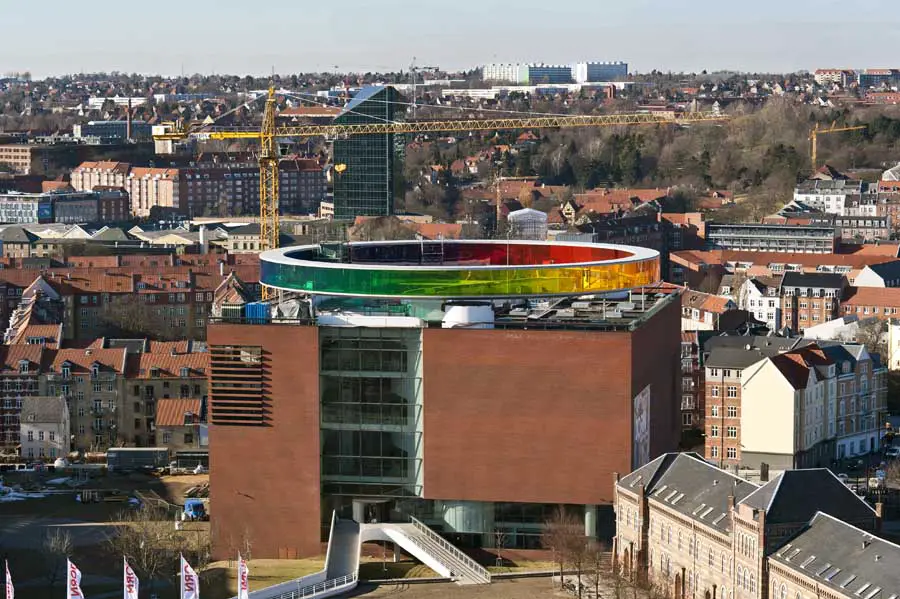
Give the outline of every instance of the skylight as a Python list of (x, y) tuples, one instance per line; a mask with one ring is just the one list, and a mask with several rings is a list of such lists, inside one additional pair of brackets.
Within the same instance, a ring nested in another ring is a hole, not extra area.
[(841, 568), (835, 568), (829, 575), (825, 577), (825, 580), (830, 581), (839, 573), (841, 572)]
[(845, 588), (857, 578), (857, 576), (852, 574), (840, 585), (842, 587), (840, 588)]
[(726, 514), (724, 513), (719, 516), (713, 521), (713, 524), (716, 525), (723, 520), (726, 516)]
[(707, 506), (706, 505), (705, 503), (701, 503), (701, 505), (694, 510), (693, 509), (692, 515), (696, 515)]
[(805, 560), (801, 563), (800, 568), (805, 568), (811, 564), (816, 558), (815, 556), (810, 556)]
[(701, 519), (705, 519), (713, 510), (715, 508), (711, 507), (708, 507), (700, 516)]

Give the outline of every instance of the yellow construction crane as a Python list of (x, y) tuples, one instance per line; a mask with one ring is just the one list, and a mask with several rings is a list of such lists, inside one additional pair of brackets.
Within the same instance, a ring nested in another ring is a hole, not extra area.
[[(318, 136), (337, 137), (358, 135), (417, 133), (583, 127), (652, 125), (686, 125), (727, 120), (728, 116), (711, 113), (634, 113), (603, 115), (532, 116), (521, 118), (506, 118), (450, 120), (429, 120), (405, 122), (375, 122), (363, 124), (339, 124), (276, 126), (277, 91), (270, 86), (266, 100), (261, 129), (206, 126), (200, 123), (196, 128), (173, 127), (164, 133), (153, 134), (156, 141), (179, 141), (191, 136), (217, 140), (257, 140), (260, 145), (260, 218), (261, 232), (260, 245), (263, 250), (278, 248), (279, 238), (279, 217), (278, 208), (279, 186), (277, 138)], [(268, 293), (264, 287), (264, 297)]]
[(866, 129), (866, 125), (855, 126), (836, 127), (834, 122), (828, 129), (820, 128), (819, 122), (812, 130), (810, 135), (811, 145), (811, 163), (813, 171), (817, 170), (818, 144), (818, 135), (841, 132), (861, 130)]

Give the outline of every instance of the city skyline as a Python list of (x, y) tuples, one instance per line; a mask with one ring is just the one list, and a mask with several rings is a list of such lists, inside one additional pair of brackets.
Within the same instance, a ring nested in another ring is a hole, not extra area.
[[(202, 73), (256, 74), (325, 71), (353, 72), (405, 70), (415, 56), (419, 65), (439, 66), (447, 70), (468, 69), (490, 62), (539, 62), (567, 64), (579, 60), (624, 60), (636, 72), (667, 71), (738, 70), (748, 72), (789, 72), (826, 67), (890, 67), (891, 40), (900, 35), (900, 20), (883, 0), (860, 2), (849, 17), (837, 2), (796, 2), (787, 4), (766, 0), (741, 6), (723, 5), (705, 0), (677, 7), (647, 0), (611, 5), (575, 0), (563, 12), (536, 0), (521, 0), (514, 11), (497, 0), (425, 11), (408, 0), (384, 0), (379, 6), (377, 26), (372, 28), (372, 10), (358, 0), (348, 0), (340, 8), (330, 5), (295, 6), (280, 0), (250, 8), (243, 2), (221, 0), (213, 11), (190, 18), (150, 17), (134, 8), (102, 0), (89, 11), (72, 12), (61, 0), (47, 0), (38, 11), (34, 4), (4, 15), (6, 44), (0, 51), (0, 72), (30, 72), (36, 77), (82, 72), (118, 71), (168, 75)], [(805, 28), (840, 27), (846, 35), (800, 35)], [(48, 19), (37, 32), (34, 23), (52, 13), (66, 14), (66, 19)], [(877, 29), (880, 35), (866, 35), (866, 44), (858, 43), (864, 31)]]

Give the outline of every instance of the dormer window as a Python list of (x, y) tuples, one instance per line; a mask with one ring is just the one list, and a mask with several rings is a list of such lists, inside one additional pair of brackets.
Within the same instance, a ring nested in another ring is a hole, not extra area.
[(21, 374), (27, 374), (29, 371), (29, 362), (26, 360), (20, 360), (18, 364), (18, 372)]
[(189, 426), (187, 425), (192, 425), (194, 422), (194, 414), (191, 412), (187, 412), (185, 413), (184, 414), (184, 425)]
[(100, 368), (100, 367), (98, 363), (94, 363), (91, 367), (91, 374), (92, 378), (97, 378), (99, 374)]
[(159, 377), (160, 373), (160, 369), (157, 367), (152, 367), (150, 370), (150, 376), (153, 377)]
[(61, 369), (61, 373), (64, 379), (65, 378), (69, 378), (71, 375), (71, 367), (70, 363), (66, 362), (62, 364)]
[(180, 374), (181, 378), (188, 378), (190, 375), (190, 369), (186, 367), (182, 367), (181, 369), (180, 367)]

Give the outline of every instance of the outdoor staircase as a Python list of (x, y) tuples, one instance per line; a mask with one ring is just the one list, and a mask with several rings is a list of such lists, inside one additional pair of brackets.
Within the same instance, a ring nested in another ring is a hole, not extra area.
[(487, 570), (466, 554), (417, 519), (411, 517), (411, 524), (405, 530), (411, 531), (405, 536), (413, 543), (446, 567), (450, 571), (453, 578), (460, 584), (491, 584), (491, 575)]

